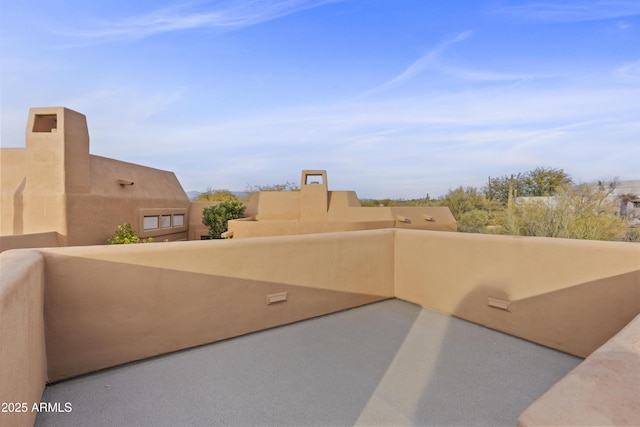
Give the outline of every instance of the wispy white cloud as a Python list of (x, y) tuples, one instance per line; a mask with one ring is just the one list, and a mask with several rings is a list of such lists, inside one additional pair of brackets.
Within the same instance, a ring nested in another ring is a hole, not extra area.
[(462, 41), (469, 37), (473, 32), (469, 30), (461, 33), (453, 37), (442, 42), (436, 47), (426, 53), (407, 68), (403, 72), (382, 84), (366, 91), (358, 96), (361, 97), (376, 93), (398, 85), (412, 78), (421, 73), (429, 67), (433, 65), (443, 52), (452, 45)]
[(556, 75), (548, 74), (529, 74), (511, 73), (474, 69), (468, 69), (443, 65), (440, 65), (436, 68), (447, 75), (458, 79), (471, 81), (484, 82), (499, 82), (520, 81), (524, 81), (536, 79), (546, 79), (556, 77)]
[(618, 78), (625, 81), (631, 81), (636, 82), (640, 81), (640, 60), (635, 62), (625, 64), (622, 66), (614, 70), (613, 75)]
[(557, 23), (566, 22), (581, 22), (635, 16), (640, 15), (640, 3), (636, 0), (566, 0), (568, 1), (557, 2), (543, 1), (514, 6), (510, 6), (497, 9), (493, 12), (511, 19), (523, 20), (529, 22), (553, 22)]
[[(522, 86), (506, 91), (489, 87), (470, 92), (458, 91), (438, 96), (380, 99), (275, 109), (221, 116), (205, 111), (198, 112), (187, 122), (174, 118), (171, 112), (181, 109), (185, 97), (179, 88), (148, 92), (128, 88), (96, 91), (61, 100), (61, 104), (87, 114), (92, 153), (174, 171), (187, 191), (210, 186), (240, 190), (247, 184), (265, 184), (296, 180), (301, 169), (320, 168), (329, 169), (331, 189), (355, 189), (362, 197), (420, 197), (427, 193), (437, 196), (458, 185), (482, 186), (488, 174), (504, 174), (527, 170), (540, 165), (563, 168), (577, 179), (590, 180), (607, 173), (631, 179), (637, 176), (635, 160), (640, 153), (634, 146), (640, 127), (637, 120), (640, 92), (637, 88), (619, 87), (607, 90), (588, 87), (545, 89)], [(14, 128), (23, 147), (27, 109), (12, 117), (14, 122), (3, 121), (3, 127)]]
[(623, 31), (625, 31), (633, 27), (632, 26), (632, 25), (627, 22), (623, 21), (621, 21), (617, 23), (618, 28)]
[[(237, 189), (250, 182), (296, 179), (300, 168), (325, 168), (340, 177), (340, 183), (331, 180), (333, 188), (356, 189), (363, 196), (419, 197), (424, 191), (436, 195), (444, 193), (449, 186), (483, 184), (475, 181), (489, 174), (511, 173), (542, 165), (564, 168), (578, 179), (597, 179), (601, 171), (614, 170), (621, 176), (633, 176), (634, 167), (628, 148), (612, 151), (610, 145), (614, 140), (629, 141), (639, 131), (635, 113), (639, 106), (640, 92), (636, 89), (601, 90), (584, 88), (544, 90), (522, 88), (504, 93), (491, 89), (453, 93), (436, 97), (421, 97), (300, 107), (239, 116), (230, 120), (201, 117), (198, 125), (146, 129), (145, 139), (153, 140), (158, 154), (175, 147), (175, 141), (179, 141), (180, 156), (220, 159), (221, 164), (235, 165), (222, 173), (216, 168), (205, 182), (198, 183), (190, 167), (179, 168), (168, 165), (189, 188), (204, 188), (224, 179), (225, 186)], [(130, 152), (149, 163), (148, 154), (136, 144)], [(364, 177), (363, 162), (379, 176)], [(244, 167), (247, 151), (255, 158), (250, 167)]]
[(208, 2), (204, 4), (192, 3), (182, 3), (148, 13), (143, 15), (130, 17), (117, 22), (107, 22), (98, 24), (91, 30), (73, 32), (73, 35), (94, 38), (134, 39), (147, 37), (162, 33), (190, 30), (200, 28), (237, 29), (262, 23), (304, 10), (321, 6), (328, 3), (334, 3), (343, 0), (227, 0), (223, 1)]

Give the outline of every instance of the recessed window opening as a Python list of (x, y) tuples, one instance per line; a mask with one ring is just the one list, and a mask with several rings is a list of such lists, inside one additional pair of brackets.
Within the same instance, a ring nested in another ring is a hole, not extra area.
[(323, 176), (321, 175), (317, 175), (309, 174), (305, 176), (305, 185), (315, 184), (316, 185), (322, 185), (323, 183)]
[(157, 229), (159, 228), (159, 217), (157, 216), (145, 216), (143, 226), (144, 230), (148, 230)]
[(184, 226), (184, 214), (175, 214), (177, 215), (173, 215), (173, 226), (175, 227), (179, 227)]
[(171, 215), (162, 215), (162, 222), (161, 224), (162, 228), (170, 228), (171, 226)]
[(57, 114), (36, 114), (34, 119), (33, 132), (49, 132), (49, 133), (57, 131)]

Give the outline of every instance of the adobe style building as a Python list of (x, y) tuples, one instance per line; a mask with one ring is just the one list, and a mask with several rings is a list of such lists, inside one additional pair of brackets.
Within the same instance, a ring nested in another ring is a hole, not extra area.
[[(172, 173), (89, 155), (86, 121), (83, 115), (63, 108), (32, 109), (24, 149), (2, 149), (2, 229), (40, 248), (0, 252), (0, 404), (0, 425), (29, 426), (45, 415), (63, 425), (95, 425), (82, 415), (126, 414), (128, 420), (110, 424), (144, 424), (160, 405), (179, 412), (174, 425), (189, 420), (192, 412), (209, 410), (205, 397), (214, 394), (225, 396), (219, 424), (231, 424), (233, 411), (267, 423), (274, 411), (291, 410), (296, 415), (310, 415), (298, 424), (320, 424), (327, 413), (301, 410), (295, 403), (304, 402), (315, 410), (330, 395), (353, 391), (345, 400), (355, 413), (340, 425), (362, 420), (364, 425), (393, 425), (386, 416), (397, 409), (403, 423), (421, 425), (412, 408), (401, 410), (408, 396), (416, 396), (415, 404), (423, 406), (429, 396), (452, 413), (468, 410), (474, 413), (466, 424), (479, 424), (480, 414), (512, 412), (518, 426), (563, 425), (640, 425), (640, 245), (630, 243), (410, 230), (405, 227), (447, 224), (447, 216), (441, 212), (358, 207), (351, 192), (328, 192), (324, 171), (304, 171), (301, 191), (288, 194), (259, 193), (249, 204), (250, 219), (233, 222), (233, 231), (241, 237), (244, 225), (257, 234), (288, 227), (300, 233), (335, 226), (337, 232), (167, 244), (41, 248), (50, 237), (64, 246), (102, 243), (117, 224), (130, 221), (141, 235), (184, 240), (200, 206), (190, 204)], [(132, 409), (126, 410), (106, 398), (127, 396), (125, 390), (103, 382), (69, 402), (74, 410), (66, 413), (38, 413), (39, 404), (66, 404), (47, 400), (47, 384), (182, 350), (362, 306), (376, 310), (376, 303), (394, 299), (445, 314), (585, 359), (550, 388), (527, 393), (523, 405), (509, 407), (501, 401), (489, 408), (484, 397), (496, 393), (523, 394), (535, 372), (554, 369), (553, 363), (527, 364), (526, 369), (511, 370), (512, 348), (489, 341), (494, 361), (486, 382), (469, 380), (477, 370), (476, 344), (487, 340), (471, 333), (456, 335), (453, 327), (420, 329), (424, 312), (392, 310), (374, 322), (355, 322), (357, 335), (364, 337), (403, 323), (384, 343), (384, 355), (367, 345), (351, 346), (336, 326), (320, 330), (336, 345), (281, 346), (278, 358), (263, 355), (265, 339), (238, 358), (246, 370), (229, 370), (233, 390), (205, 378), (212, 372), (228, 372), (222, 360), (208, 357), (199, 381), (179, 383), (181, 365), (156, 377), (142, 394), (131, 396)], [(253, 389), (245, 380), (250, 367), (246, 353), (258, 353), (269, 379)], [(270, 385), (296, 390), (296, 398), (271, 405), (250, 405), (247, 397), (279, 396)], [(380, 366), (380, 376), (364, 378), (372, 388), (350, 386), (354, 366)], [(186, 404), (153, 398), (164, 388), (179, 387)], [(432, 384), (453, 381), (453, 394), (430, 396)], [(474, 404), (461, 407), (456, 396), (470, 390)], [(319, 375), (349, 386), (343, 389), (327, 382), (313, 388)], [(428, 336), (438, 339), (431, 354), (420, 343)], [(330, 353), (332, 363), (320, 364), (314, 356)], [(413, 380), (421, 381), (416, 394), (404, 387)], [(361, 230), (368, 226), (392, 224), (392, 229)], [(290, 377), (275, 375), (277, 365), (292, 373)], [(401, 364), (403, 376), (387, 377)], [(346, 347), (355, 348), (349, 355), (336, 351)], [(360, 405), (351, 405), (350, 397), (358, 397)], [(404, 357), (407, 347), (413, 348), (412, 357)], [(357, 231), (344, 231), (348, 223)], [(280, 424), (295, 424), (294, 418)]]
[(185, 240), (187, 236), (190, 201), (173, 173), (90, 154), (87, 121), (84, 115), (63, 107), (35, 108), (30, 110), (26, 134), (26, 148), (4, 148), (0, 151), (2, 192), (1, 197), (2, 213), (0, 227), (2, 237), (2, 250), (18, 247), (69, 246), (103, 244), (119, 224), (129, 222), (142, 238), (152, 237), (156, 240)]
[[(213, 202), (191, 202), (173, 172), (156, 169), (90, 154), (87, 120), (83, 114), (61, 107), (33, 108), (29, 112), (25, 148), (4, 148), (0, 149), (1, 185), (0, 251), (16, 248), (97, 245), (104, 244), (120, 224), (129, 223), (142, 239), (152, 238), (156, 241), (199, 240), (208, 237), (208, 230), (202, 223), (202, 210)], [(254, 194), (247, 207), (246, 220), (232, 222), (228, 237), (240, 238), (245, 237), (386, 228), (392, 227), (455, 231), (456, 223), (448, 208), (362, 208), (354, 191), (328, 191), (326, 171), (303, 171), (300, 192), (261, 192)]]
[(283, 192), (265, 191), (254, 193), (249, 201), (245, 212), (246, 218), (229, 221), (229, 230), (226, 234), (227, 237), (239, 238), (265, 236), (320, 233), (325, 232), (393, 228), (447, 231), (457, 231), (456, 221), (448, 207), (362, 207), (355, 191), (328, 191), (327, 172), (323, 170), (303, 170), (301, 180), (300, 191)]

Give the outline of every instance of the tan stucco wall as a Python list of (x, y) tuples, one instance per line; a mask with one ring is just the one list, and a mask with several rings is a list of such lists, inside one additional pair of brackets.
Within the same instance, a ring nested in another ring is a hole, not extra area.
[[(90, 159), (91, 169), (91, 193), (84, 195), (70, 195), (66, 197), (67, 215), (69, 220), (67, 245), (87, 245), (104, 244), (109, 236), (116, 230), (116, 226), (128, 222), (142, 238), (152, 237), (158, 241), (167, 240), (186, 240), (188, 227), (190, 202), (174, 174), (170, 172), (92, 155)], [(184, 227), (144, 232), (141, 222), (144, 215), (143, 209), (149, 212), (156, 209), (158, 214), (179, 212), (185, 214), (185, 223)], [(119, 185), (118, 178), (132, 181), (134, 185)]]
[[(0, 235), (7, 235), (40, 233), (56, 231), (66, 236), (66, 224), (64, 218), (65, 209), (63, 192), (55, 192), (62, 187), (61, 181), (52, 183), (56, 190), (44, 193), (39, 192), (49, 175), (46, 175), (40, 179), (29, 178), (30, 165), (34, 163), (33, 157), (37, 157), (26, 148), (1, 148), (0, 153), (0, 163), (1, 211)], [(53, 156), (54, 159), (62, 161), (60, 157)], [(36, 170), (41, 170), (40, 166)]]
[[(103, 244), (119, 225), (129, 221), (141, 237), (153, 237), (157, 240), (187, 240), (190, 201), (173, 173), (89, 154), (89, 138), (86, 116), (63, 107), (31, 108), (27, 125), (25, 149), (0, 149), (2, 200), (0, 235), (12, 235), (57, 232), (61, 246)], [(155, 210), (159, 213), (184, 213), (184, 226), (147, 231), (142, 230), (143, 210)], [(121, 185), (118, 180), (130, 180), (134, 185)], [(44, 127), (37, 121), (45, 116)]]
[(290, 221), (284, 220), (254, 221), (250, 219), (237, 220), (229, 221), (229, 230), (233, 232), (233, 238), (237, 239), (253, 237), (296, 235), (333, 232), (380, 229), (391, 228), (394, 226), (394, 222), (390, 220), (372, 221), (321, 221), (317, 222), (313, 221)]
[(8, 426), (33, 426), (37, 412), (32, 412), (32, 403), (39, 402), (47, 379), (43, 311), (44, 289), (44, 260), (35, 250), (5, 251), (0, 257), (0, 403), (27, 403), (27, 413), (8, 412), (0, 413), (0, 424)]
[[(621, 243), (478, 235), (390, 229), (379, 230), (217, 241), (159, 243), (152, 245), (100, 246), (11, 251), (0, 254), (0, 360), (9, 362), (0, 364), (0, 398), (37, 401), (44, 386), (46, 368), (50, 382), (115, 365), (287, 323), (391, 297), (403, 299), (578, 355), (588, 355), (598, 346), (616, 335), (612, 346), (570, 380), (565, 396), (578, 386), (577, 398), (587, 403), (597, 401), (588, 420), (605, 421), (618, 404), (627, 402), (626, 392), (640, 359), (637, 343), (637, 320), (629, 333), (615, 334), (640, 311), (640, 245)], [(267, 295), (287, 291), (287, 301), (268, 305)], [(510, 304), (507, 311), (488, 306), (488, 297)], [(10, 424), (29, 425), (33, 419), (30, 415)], [(606, 378), (596, 384), (587, 378)], [(634, 417), (639, 411), (626, 407)]]
[(203, 211), (206, 207), (210, 207), (218, 204), (221, 202), (199, 202), (191, 202), (190, 206), (189, 225), (188, 236), (188, 240), (201, 240), (201, 236), (209, 236), (209, 229), (202, 223), (203, 215)]
[(253, 194), (248, 204), (245, 213), (246, 217), (254, 217), (258, 220), (299, 220), (301, 213), (300, 207), (301, 203), (301, 195), (300, 191), (284, 192), (272, 192), (264, 191)]
[[(53, 249), (43, 251), (46, 262), (47, 292), (45, 303), (47, 350), (49, 379), (54, 381), (126, 362), (234, 336), (364, 304), (393, 296), (393, 234), (388, 230), (351, 235), (296, 236), (287, 238), (163, 243), (151, 245), (132, 245)], [(288, 301), (267, 305), (267, 294), (288, 292)]]
[(590, 356), (529, 407), (518, 419), (518, 426), (559, 426), (563, 425), (584, 426), (640, 426), (640, 315), (634, 320)]
[[(400, 230), (396, 233), (395, 272), (395, 293), (396, 297), (447, 313), (582, 357), (586, 356), (609, 339), (640, 312), (640, 244), (527, 237), (496, 236), (460, 233), (446, 233)], [(510, 302), (509, 311), (487, 306), (489, 297)]]
[(26, 168), (26, 152), (24, 149), (12, 148), (2, 148), (0, 151), (0, 169), (1, 197), (0, 201), (1, 205), (0, 214), (0, 235), (13, 234), (19, 234), (23, 233), (24, 227), (24, 221), (22, 215), (22, 210), (26, 180), (25, 170)]
[[(361, 207), (354, 191), (328, 191), (328, 210), (324, 219), (310, 214), (310, 219), (303, 219), (301, 212), (303, 190), (299, 192), (262, 192), (254, 194), (248, 205), (245, 215), (246, 219), (228, 221), (228, 229), (233, 232), (233, 239), (256, 237), (318, 233), (389, 228), (413, 229), (447, 231), (457, 231), (456, 221), (448, 207)], [(314, 187), (307, 185), (307, 190)]]
[(457, 231), (456, 221), (448, 207), (362, 207), (355, 191), (328, 191), (327, 172), (323, 170), (303, 170), (299, 191), (284, 192), (264, 191), (254, 193), (247, 204), (245, 215), (248, 219), (229, 221), (228, 228), (234, 239), (242, 238), (283, 235), (322, 233), (336, 231), (367, 230), (377, 228), (392, 228), (449, 231)]
[(57, 232), (48, 232), (46, 233), (40, 233), (16, 235), (12, 235), (0, 236), (0, 252), (13, 249), (30, 248), (40, 248), (59, 247), (60, 245)]

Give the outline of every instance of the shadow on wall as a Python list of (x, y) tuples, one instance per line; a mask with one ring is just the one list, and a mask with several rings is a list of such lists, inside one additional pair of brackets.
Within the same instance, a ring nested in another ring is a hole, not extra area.
[[(313, 317), (385, 299), (381, 296), (206, 274), (189, 272), (100, 260), (82, 259), (80, 265), (77, 257), (56, 254), (55, 262), (47, 262), (47, 283), (45, 299), (45, 319), (49, 381), (54, 381), (160, 354), (216, 341)], [(268, 304), (269, 295), (281, 298), (286, 291), (286, 301)]]
[[(452, 314), (458, 317), (517, 336), (523, 336), (532, 341), (585, 358), (617, 333), (640, 312), (640, 270), (579, 284), (566, 288), (512, 301), (511, 302), (501, 288), (484, 286), (476, 288), (463, 300)], [(488, 297), (508, 304), (508, 311), (488, 306)]]
[(13, 212), (14, 216), (13, 221), (13, 234), (22, 234), (24, 229), (23, 218), (23, 195), (26, 185), (26, 176), (21, 182), (14, 194)]

